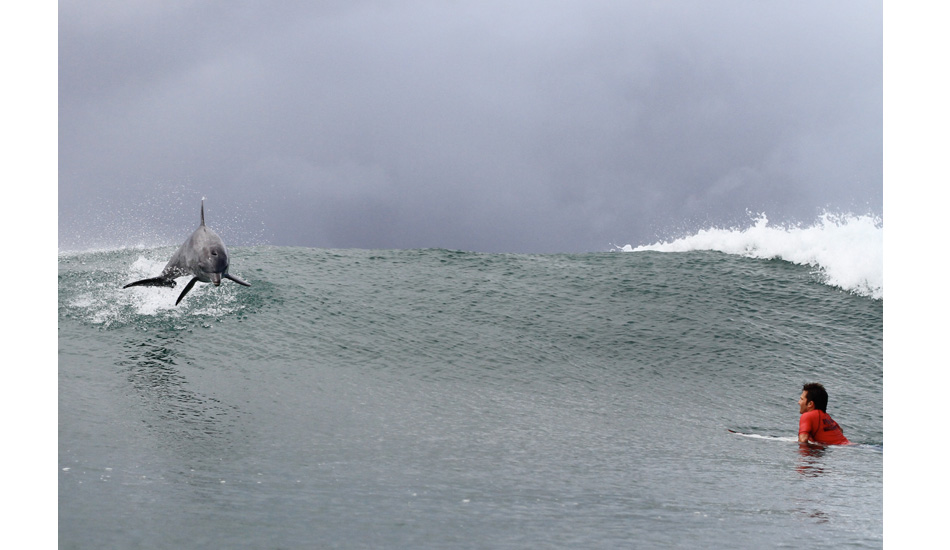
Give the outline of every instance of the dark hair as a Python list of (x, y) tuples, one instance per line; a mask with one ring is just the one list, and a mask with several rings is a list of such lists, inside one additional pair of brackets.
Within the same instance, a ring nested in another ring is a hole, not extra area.
[(806, 401), (813, 401), (816, 410), (826, 411), (828, 396), (827, 392), (821, 383), (808, 383), (803, 386), (803, 391), (806, 392)]

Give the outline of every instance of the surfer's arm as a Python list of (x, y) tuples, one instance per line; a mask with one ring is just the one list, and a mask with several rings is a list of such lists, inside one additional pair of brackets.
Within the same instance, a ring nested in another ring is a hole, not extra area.
[(814, 440), (811, 434), (817, 434), (817, 429), (818, 427), (815, 422), (817, 421), (817, 415), (806, 412), (807, 413), (802, 414), (800, 418), (798, 438), (799, 443), (804, 444)]

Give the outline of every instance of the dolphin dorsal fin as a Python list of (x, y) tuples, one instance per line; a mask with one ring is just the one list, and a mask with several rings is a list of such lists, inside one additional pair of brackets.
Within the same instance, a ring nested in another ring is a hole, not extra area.
[(204, 202), (204, 198), (202, 198), (201, 205), (201, 224), (199, 225), (203, 226), (205, 225), (204, 214), (204, 210), (203, 206)]

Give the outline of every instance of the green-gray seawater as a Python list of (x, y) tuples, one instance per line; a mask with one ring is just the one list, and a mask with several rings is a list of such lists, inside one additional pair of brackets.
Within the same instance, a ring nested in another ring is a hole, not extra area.
[[(799, 546), (804, 539), (816, 547), (882, 547), (883, 502), (883, 302), (828, 286), (809, 267), (711, 252), (511, 255), (432, 250), (378, 251), (259, 247), (231, 249), (231, 271), (254, 286), (200, 284), (176, 307), (179, 288), (121, 288), (124, 284), (159, 272), (175, 247), (59, 254), (59, 542), (61, 548), (586, 548), (754, 548)], [(855, 445), (812, 449), (797, 444), (798, 396), (809, 381), (823, 382), (831, 396), (828, 410)]]

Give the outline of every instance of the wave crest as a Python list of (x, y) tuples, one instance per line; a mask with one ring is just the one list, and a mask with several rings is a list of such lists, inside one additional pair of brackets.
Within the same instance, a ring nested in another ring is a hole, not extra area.
[(627, 252), (657, 251), (662, 252), (682, 252), (700, 250), (713, 250), (747, 257), (765, 259), (779, 259), (816, 268), (824, 283), (861, 295), (883, 300), (883, 219), (871, 215), (835, 214), (825, 213), (811, 226), (770, 225), (764, 213), (754, 218), (752, 226), (744, 229), (727, 229), (713, 228), (700, 231), (694, 235), (670, 241), (635, 247), (628, 244), (619, 250)]

